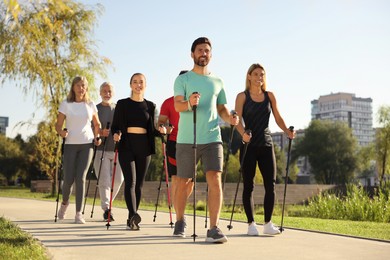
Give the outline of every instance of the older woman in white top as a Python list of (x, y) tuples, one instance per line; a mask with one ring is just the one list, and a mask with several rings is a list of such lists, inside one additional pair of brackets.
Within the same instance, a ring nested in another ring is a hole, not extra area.
[[(66, 138), (64, 149), (63, 163), (64, 175), (62, 190), (63, 201), (58, 212), (58, 219), (63, 221), (69, 202), (69, 197), (71, 193), (73, 183), (75, 183), (76, 189), (76, 209), (75, 222), (84, 225), (85, 221), (81, 212), (83, 198), (85, 191), (85, 181), (89, 166), (91, 163), (93, 155), (93, 143), (97, 146), (101, 144), (99, 133), (101, 126), (98, 116), (96, 105), (89, 99), (88, 92), (88, 82), (86, 78), (77, 76), (73, 79), (71, 88), (66, 100), (61, 103), (59, 109), (56, 126), (56, 131), (62, 138)], [(66, 129), (64, 129), (64, 122), (66, 125)], [(94, 124), (92, 129), (91, 122)]]

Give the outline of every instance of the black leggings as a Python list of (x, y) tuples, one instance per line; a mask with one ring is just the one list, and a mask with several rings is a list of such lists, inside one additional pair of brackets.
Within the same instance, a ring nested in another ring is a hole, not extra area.
[[(273, 146), (269, 146), (255, 147), (248, 145), (246, 154), (243, 165), (243, 185), (244, 185), (242, 197), (245, 212), (247, 217), (248, 223), (254, 222), (254, 203), (253, 199), (254, 179), (256, 171), (256, 163), (257, 163), (263, 178), (263, 183), (265, 191), (264, 202), (264, 221), (268, 223), (271, 219), (274, 207), (275, 193), (276, 169), (276, 164)], [(240, 154), (240, 162), (243, 150), (243, 147), (241, 147)]]
[(149, 147), (149, 143), (146, 135), (127, 134), (127, 149), (121, 149), (118, 154), (119, 162), (123, 172), (125, 185), (124, 189), (124, 194), (127, 207), (129, 212), (128, 217), (129, 219), (136, 214), (141, 200), (142, 190), (145, 178), (151, 159), (150, 151)]

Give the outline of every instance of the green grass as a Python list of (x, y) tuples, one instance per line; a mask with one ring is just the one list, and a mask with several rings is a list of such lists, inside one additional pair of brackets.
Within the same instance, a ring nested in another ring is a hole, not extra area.
[(24, 232), (18, 227), (14, 224), (8, 221), (2, 217), (0, 217), (0, 259), (35, 259), (39, 260), (50, 259), (46, 253), (46, 251), (44, 247), (28, 233)]
[[(287, 228), (293, 228), (347, 235), (365, 238), (385, 240), (390, 241), (390, 224), (386, 223), (361, 221), (339, 220), (325, 219), (307, 217), (303, 217), (305, 215), (306, 206), (294, 206), (288, 205), (285, 210), (283, 226)], [(55, 198), (51, 197), (47, 194), (39, 193), (32, 193), (27, 189), (0, 189), (0, 196), (7, 197), (14, 197), (56, 201)], [(236, 207), (233, 220), (245, 222), (246, 218), (241, 207)], [(276, 205), (272, 220), (276, 225), (280, 225), (281, 221), (281, 208)], [(231, 215), (231, 209), (226, 207), (225, 206), (221, 213), (221, 218), (229, 220)], [(263, 223), (263, 215), (262, 208), (257, 208), (255, 219), (257, 223)], [(201, 216), (205, 216), (204, 203), (201, 202), (198, 204), (197, 215)], [(155, 207), (153, 204), (141, 203), (140, 209), (154, 211)], [(113, 206), (115, 207), (126, 208), (125, 202), (120, 200), (115, 200)], [(168, 212), (167, 205), (159, 205), (158, 210)], [(186, 212), (190, 216), (193, 212), (192, 206), (188, 206)], [(92, 204), (93, 199), (89, 199), (86, 203)], [(99, 205), (100, 201), (97, 200), (95, 205)]]

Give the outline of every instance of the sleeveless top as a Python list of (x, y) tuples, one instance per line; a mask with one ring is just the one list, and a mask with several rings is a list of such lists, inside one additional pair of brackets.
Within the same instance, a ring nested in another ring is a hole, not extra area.
[(245, 130), (251, 130), (252, 134), (250, 145), (258, 147), (263, 146), (272, 146), (272, 140), (271, 133), (269, 129), (269, 120), (272, 109), (271, 108), (271, 103), (267, 91), (264, 92), (264, 100), (261, 102), (257, 102), (253, 101), (248, 90), (245, 91), (245, 101), (243, 107), (243, 111), (242, 116), (245, 123)]

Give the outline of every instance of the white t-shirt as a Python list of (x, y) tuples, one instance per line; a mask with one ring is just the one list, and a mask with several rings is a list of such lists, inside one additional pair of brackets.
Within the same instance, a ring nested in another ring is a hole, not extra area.
[(93, 114), (97, 113), (97, 109), (94, 102), (87, 103), (83, 102), (67, 102), (66, 100), (61, 103), (58, 111), (66, 116), (66, 126), (68, 133), (65, 144), (80, 144), (91, 143), (94, 138), (91, 121), (92, 121)]

